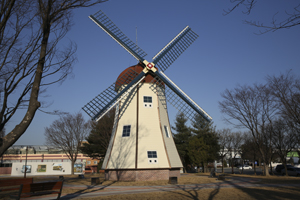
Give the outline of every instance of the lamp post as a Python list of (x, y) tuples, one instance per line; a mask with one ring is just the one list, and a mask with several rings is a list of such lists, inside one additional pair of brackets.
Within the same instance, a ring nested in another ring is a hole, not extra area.
[(26, 148), (26, 154), (25, 167), (24, 178), (26, 178), (27, 166), (27, 159), (28, 149), (28, 145)]

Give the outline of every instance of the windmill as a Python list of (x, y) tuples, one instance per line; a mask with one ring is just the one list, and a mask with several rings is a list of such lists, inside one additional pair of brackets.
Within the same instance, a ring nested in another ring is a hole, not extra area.
[(185, 28), (172, 40), (154, 57), (152, 63), (145, 60), (146, 53), (132, 41), (100, 10), (100, 11), (88, 17), (100, 27), (134, 57), (138, 60), (138, 64), (127, 68), (118, 76), (117, 81), (84, 106), (83, 109), (93, 120), (99, 120), (110, 110), (115, 107), (116, 109), (113, 130), (108, 149), (103, 162), (102, 169), (105, 169), (105, 179), (110, 180), (167, 180), (171, 177), (179, 177), (182, 164), (175, 145), (171, 132), (167, 109), (167, 101), (181, 112), (183, 112), (187, 118), (192, 119), (197, 115), (201, 115), (208, 123), (213, 119), (163, 73), (198, 37), (188, 26)]

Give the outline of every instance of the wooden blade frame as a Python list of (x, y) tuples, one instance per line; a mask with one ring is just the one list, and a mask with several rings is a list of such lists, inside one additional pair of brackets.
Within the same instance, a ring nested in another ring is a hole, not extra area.
[(93, 21), (101, 28), (118, 43), (134, 57), (139, 61), (142, 62), (144, 61), (144, 58), (147, 54), (139, 47), (126, 36), (110, 19), (100, 10), (98, 12), (93, 15), (90, 15), (89, 18)]
[[(164, 102), (164, 98), (179, 111), (185, 114), (185, 116), (191, 120), (191, 121), (195, 118), (195, 114), (200, 114), (207, 122), (211, 122), (212, 120), (211, 116), (208, 114), (197, 104), (186, 94), (173, 82), (162, 72), (157, 71), (155, 74), (157, 75), (155, 78), (152, 82), (156, 81), (154, 82), (157, 83), (150, 86), (153, 91), (156, 91), (155, 87), (156, 87), (158, 83), (162, 83), (163, 82), (169, 88), (165, 88), (165, 93), (163, 94), (158, 94), (160, 100), (161, 98), (162, 102)], [(161, 87), (165, 87), (161, 84), (160, 86)]]
[[(124, 96), (121, 96), (137, 82), (144, 78), (145, 74), (146, 73), (142, 71), (139, 75), (133, 70), (128, 70), (125, 74), (121, 76), (118, 80), (105, 90), (88, 103), (82, 108), (93, 120), (99, 119), (100, 115), (102, 117), (104, 112), (105, 113), (106, 113), (116, 105), (115, 103), (120, 101)], [(127, 85), (125, 88), (120, 91), (119, 86), (123, 85)]]
[(182, 54), (198, 37), (198, 36), (195, 32), (194, 33), (188, 25), (185, 29), (184, 29), (172, 40), (156, 55), (153, 58), (153, 63), (163, 71), (164, 71)]

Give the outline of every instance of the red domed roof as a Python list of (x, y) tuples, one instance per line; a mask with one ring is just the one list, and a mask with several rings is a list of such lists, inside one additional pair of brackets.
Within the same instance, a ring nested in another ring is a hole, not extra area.
[[(117, 91), (118, 87), (124, 84), (128, 84), (139, 74), (143, 71), (143, 67), (139, 62), (139, 64), (132, 66), (129, 67), (122, 72), (118, 77), (115, 86)], [(150, 83), (155, 78), (150, 74), (152, 73), (148, 73), (142, 82), (146, 83)]]

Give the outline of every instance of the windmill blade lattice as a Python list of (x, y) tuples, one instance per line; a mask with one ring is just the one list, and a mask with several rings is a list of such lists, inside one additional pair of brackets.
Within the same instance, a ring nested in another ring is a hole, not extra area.
[[(191, 99), (182, 91), (180, 89), (175, 92), (173, 87), (173, 89), (172, 89), (167, 85), (171, 84), (166, 81), (162, 81), (157, 75), (151, 82), (156, 84), (150, 84), (150, 86), (151, 90), (155, 92), (158, 96), (159, 99), (165, 108), (167, 108), (166, 101), (167, 101), (179, 111), (183, 113), (188, 119), (192, 121), (195, 119), (196, 115), (200, 114), (206, 121), (210, 122), (212, 119), (206, 112)], [(178, 93), (181, 93), (179, 97)], [(184, 98), (180, 97), (180, 96), (184, 96)], [(171, 83), (174, 84), (172, 81)], [(156, 88), (159, 87), (159, 89)]]
[(153, 58), (153, 63), (163, 71), (165, 71), (182, 53), (199, 37), (196, 33), (192, 31), (190, 27), (189, 28), (188, 26), (184, 29), (171, 41), (155, 56)]
[(129, 84), (132, 80), (138, 76), (137, 72), (131, 69), (129, 69), (129, 70), (120, 77), (119, 77), (117, 81), (115, 82), (105, 90), (88, 103), (82, 108), (93, 120), (97, 119), (100, 115), (108, 110), (113, 107), (109, 107), (108, 105), (113, 105), (113, 103), (117, 101), (116, 97), (121, 91), (125, 89), (120, 87), (125, 84)]
[(99, 11), (94, 14), (95, 15), (91, 15), (88, 17), (92, 20), (100, 27), (126, 50), (138, 60), (143, 63), (144, 58), (147, 54), (131, 40), (108, 18), (100, 9)]

